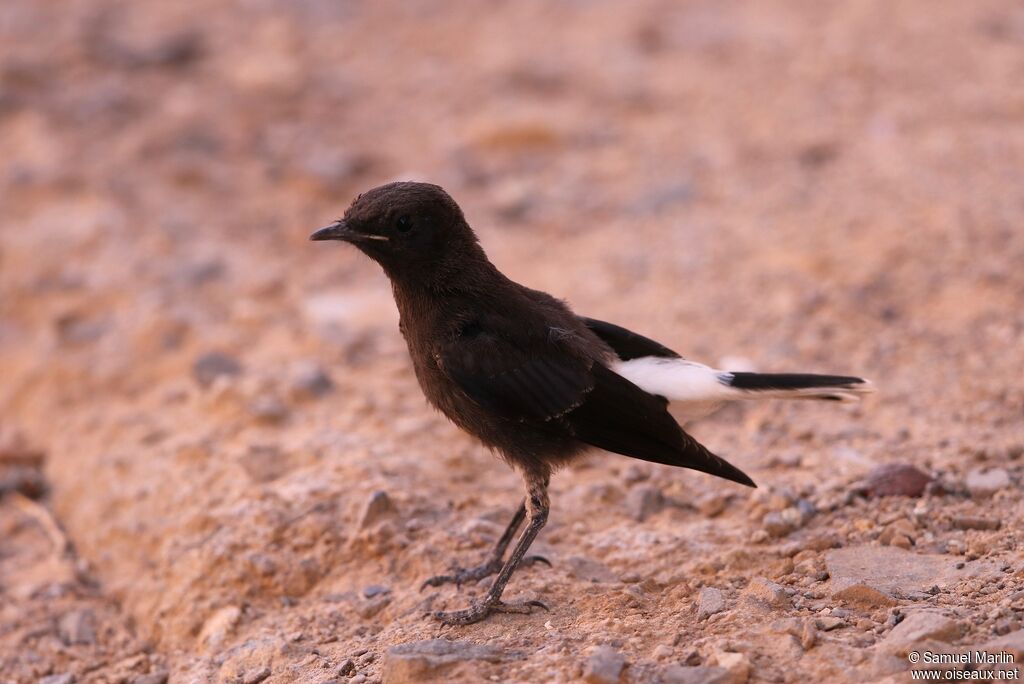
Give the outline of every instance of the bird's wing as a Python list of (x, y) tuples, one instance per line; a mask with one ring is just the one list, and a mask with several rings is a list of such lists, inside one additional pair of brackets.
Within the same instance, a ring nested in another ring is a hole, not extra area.
[(440, 351), (437, 359), (443, 371), (477, 404), (505, 419), (531, 423), (551, 431), (567, 432), (582, 442), (613, 452), (647, 461), (697, 470), (750, 486), (755, 485), (747, 475), (711, 452), (683, 431), (668, 412), (666, 399), (648, 393), (600, 363), (579, 358), (557, 344), (541, 345), (527, 352), (510, 342), (489, 334), (481, 334)]
[(580, 405), (560, 418), (581, 441), (613, 452), (652, 462), (697, 470), (752, 487), (756, 485), (745, 473), (710, 451), (682, 429), (667, 410), (667, 399), (651, 394), (601, 364), (595, 364), (592, 370), (595, 381), (594, 386)]
[(580, 317), (581, 321), (598, 337), (611, 347), (618, 357), (623, 361), (646, 357), (669, 358), (681, 358), (678, 353), (651, 339), (614, 324), (590, 318)]
[(481, 333), (471, 340), (461, 339), (459, 343), (441, 350), (438, 355), (439, 366), (462, 390), (472, 400), (489, 411), (507, 420), (545, 422), (561, 416), (579, 406), (595, 384), (591, 373), (592, 361), (578, 358), (553, 345), (539, 345), (528, 353), (518, 346), (495, 335)]

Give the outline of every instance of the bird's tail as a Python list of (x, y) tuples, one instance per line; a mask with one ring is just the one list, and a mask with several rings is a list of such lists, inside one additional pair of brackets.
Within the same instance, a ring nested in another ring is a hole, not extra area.
[(874, 392), (876, 388), (868, 381), (859, 377), (832, 375), (788, 373), (720, 372), (718, 378), (721, 383), (732, 390), (734, 398), (775, 398), (829, 400), (849, 403), (858, 401), (862, 395)]

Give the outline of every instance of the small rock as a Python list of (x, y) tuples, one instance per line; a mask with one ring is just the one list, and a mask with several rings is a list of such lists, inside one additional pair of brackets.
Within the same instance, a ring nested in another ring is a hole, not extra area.
[(368, 599), (374, 598), (376, 596), (390, 593), (391, 590), (387, 587), (380, 585), (369, 585), (363, 589), (363, 596)]
[(281, 399), (274, 395), (270, 394), (263, 394), (253, 399), (249, 406), (249, 412), (259, 422), (272, 425), (283, 423), (289, 417), (289, 408)]
[(358, 606), (356, 610), (359, 615), (365, 619), (369, 619), (374, 617), (378, 614), (392, 602), (391, 597), (386, 594), (376, 596)]
[(205, 622), (199, 634), (198, 641), (213, 650), (220, 646), (238, 623), (241, 617), (241, 609), (236, 606), (226, 606), (214, 612)]
[(306, 361), (298, 364), (293, 370), (290, 381), (290, 395), (296, 399), (313, 399), (321, 397), (333, 390), (334, 384), (329, 375), (315, 362)]
[[(829, 574), (833, 596), (837, 596), (847, 588), (858, 586), (869, 588), (891, 599), (929, 591), (934, 587), (950, 586), (966, 578), (979, 576), (992, 571), (996, 566), (994, 562), (984, 561), (964, 564), (957, 568), (957, 559), (944, 555), (915, 553), (892, 547), (878, 547), (865, 545), (832, 550), (825, 553), (826, 568)], [(882, 601), (876, 597), (871, 598), (859, 588), (861, 595), (850, 597), (878, 604)]]
[(147, 674), (135, 676), (130, 680), (131, 684), (167, 684), (169, 677), (169, 672), (165, 670), (160, 670), (155, 672)]
[(761, 521), (765, 531), (772, 537), (777, 538), (784, 537), (794, 530), (795, 528), (791, 521), (787, 520), (781, 512), (768, 512)]
[(67, 346), (81, 346), (97, 341), (106, 333), (110, 326), (107, 322), (91, 319), (74, 312), (58, 317), (55, 321), (55, 327), (58, 339), (61, 344)]
[(17, 492), (30, 499), (41, 499), (46, 493), (49, 487), (42, 471), (34, 467), (14, 466), (7, 466), (0, 464), (0, 497), (10, 492)]
[(997, 519), (993, 519), (974, 516), (957, 516), (952, 519), (953, 528), (964, 530), (985, 530), (992, 531), (1000, 529), (1001, 525), (1001, 521)]
[(62, 673), (46, 676), (39, 680), (40, 684), (74, 684), (76, 680), (74, 674), (70, 673)]
[(631, 517), (638, 522), (642, 522), (664, 509), (666, 505), (666, 499), (658, 488), (651, 486), (640, 486), (634, 488), (630, 491), (625, 503)]
[(208, 388), (220, 377), (232, 377), (240, 375), (243, 369), (239, 361), (232, 356), (218, 352), (211, 352), (201, 356), (193, 363), (192, 374), (197, 383), (204, 388)]
[(734, 684), (733, 678), (729, 671), (722, 667), (712, 666), (695, 666), (671, 665), (664, 670), (661, 677), (662, 684)]
[(155, 672), (147, 674), (134, 676), (130, 681), (130, 684), (167, 684), (169, 677), (169, 672), (165, 670), (160, 670)]
[(78, 610), (66, 614), (61, 617), (58, 624), (58, 633), (63, 642), (68, 645), (90, 645), (96, 642), (95, 616), (91, 610)]
[(590, 684), (617, 684), (626, 664), (624, 656), (613, 648), (606, 646), (601, 646), (593, 649), (584, 666), (584, 680)]
[(917, 498), (923, 495), (927, 487), (933, 478), (913, 465), (897, 463), (893, 463), (879, 466), (870, 471), (862, 481), (859, 488), (868, 496), (872, 498), (892, 496), (904, 496)]
[(1001, 468), (985, 469), (972, 469), (967, 475), (965, 484), (972, 497), (981, 499), (990, 497), (997, 492), (1010, 486), (1010, 477), (1006, 470)]
[(709, 665), (714, 666), (716, 665), (726, 670), (730, 678), (728, 681), (732, 684), (744, 684), (749, 678), (751, 666), (749, 659), (745, 654), (733, 652), (720, 651), (713, 654), (709, 659)]
[(46, 455), (42, 450), (30, 447), (23, 434), (14, 430), (0, 430), (0, 465), (24, 467), (38, 469), (43, 467)]
[(706, 619), (712, 615), (724, 611), (726, 607), (726, 602), (724, 593), (720, 590), (712, 587), (705, 587), (700, 591), (698, 602), (698, 619), (702, 620)]
[(432, 639), (393, 646), (386, 651), (382, 672), (382, 684), (417, 684), (428, 681), (476, 681), (480, 679), (474, 661), (499, 663), (508, 658), (519, 656), (504, 653), (497, 648), (465, 641), (450, 641), (443, 639)]
[(362, 515), (360, 519), (360, 528), (366, 529), (388, 518), (395, 516), (398, 512), (397, 508), (385, 491), (379, 490), (372, 494), (365, 507)]
[(818, 643), (818, 633), (814, 621), (810, 620), (805, 620), (800, 636), (800, 645), (805, 651), (813, 648)]
[(914, 544), (913, 539), (905, 534), (899, 533), (893, 535), (889, 543), (891, 546), (903, 549), (910, 549)]
[(672, 656), (673, 652), (673, 648), (666, 644), (660, 644), (653, 650), (652, 655), (655, 660), (664, 660)]
[(269, 678), (272, 674), (270, 667), (264, 667), (247, 673), (241, 678), (242, 684), (258, 684)]
[(248, 475), (254, 482), (263, 483), (272, 481), (286, 474), (292, 466), (287, 454), (283, 453), (277, 445), (271, 444), (251, 444), (248, 449), (239, 459), (239, 463)]
[(744, 591), (744, 598), (750, 603), (764, 607), (775, 609), (785, 609), (791, 607), (791, 600), (783, 587), (765, 578), (753, 578)]
[(803, 628), (803, 621), (798, 618), (782, 618), (772, 622), (769, 628), (773, 632), (781, 634), (788, 634), (799, 638)]
[(732, 494), (710, 494), (700, 499), (697, 504), (698, 509), (702, 515), (710, 518), (714, 518), (723, 513), (732, 497)]
[(912, 612), (905, 617), (903, 621), (896, 625), (882, 643), (883, 648), (898, 655), (902, 655), (915, 646), (926, 640), (934, 640), (948, 643), (959, 638), (961, 634), (960, 625), (954, 620), (934, 611), (920, 610)]
[(916, 536), (916, 530), (913, 523), (909, 520), (905, 518), (900, 518), (885, 527), (879, 537), (879, 541), (883, 544), (904, 548), (908, 548), (913, 542)]
[(355, 675), (357, 670), (357, 666), (353, 660), (347, 659), (336, 668), (336, 672), (338, 676), (351, 677)]
[(867, 608), (896, 605), (892, 598), (872, 587), (862, 584), (853, 584), (832, 593), (833, 598), (858, 606)]
[(605, 583), (618, 581), (618, 578), (613, 571), (606, 566), (599, 562), (589, 558), (581, 556), (571, 556), (567, 561), (569, 572), (572, 576), (582, 580), (598, 583)]
[(817, 628), (823, 631), (830, 631), (845, 626), (846, 624), (844, 620), (840, 618), (831, 616), (816, 618), (815, 623)]

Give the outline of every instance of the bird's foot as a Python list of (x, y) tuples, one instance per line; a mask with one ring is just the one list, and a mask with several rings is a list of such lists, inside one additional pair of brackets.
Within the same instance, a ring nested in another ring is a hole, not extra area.
[[(437, 575), (426, 580), (421, 586), (421, 591), (427, 587), (438, 587), (448, 583), (453, 583), (457, 586), (485, 578), (497, 573), (502, 567), (501, 559), (494, 559), (471, 569), (456, 567), (448, 574)], [(543, 563), (552, 568), (552, 564), (547, 558), (537, 555), (525, 557), (518, 566), (528, 566), (537, 563)]]
[(534, 600), (507, 603), (498, 599), (486, 599), (480, 602), (473, 602), (469, 608), (456, 611), (433, 613), (433, 617), (445, 625), (467, 625), (479, 622), (494, 613), (531, 614), (536, 607), (548, 611), (550, 609), (542, 602)]

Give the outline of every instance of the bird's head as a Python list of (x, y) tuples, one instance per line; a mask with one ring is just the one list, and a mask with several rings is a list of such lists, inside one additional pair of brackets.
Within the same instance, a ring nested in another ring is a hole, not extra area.
[(380, 186), (359, 195), (338, 221), (314, 232), (309, 238), (314, 241), (335, 240), (351, 243), (382, 266), (392, 279), (429, 279), (447, 274), (458, 261), (482, 255), (475, 235), (467, 223), (459, 206), (440, 186), (416, 182), (395, 182)]

